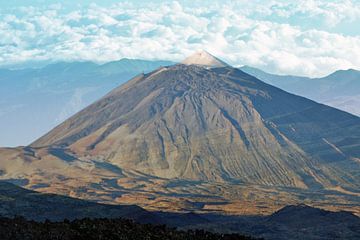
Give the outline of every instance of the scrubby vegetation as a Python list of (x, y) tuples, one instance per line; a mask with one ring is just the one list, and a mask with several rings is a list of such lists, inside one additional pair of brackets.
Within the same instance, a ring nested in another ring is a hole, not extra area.
[(250, 240), (254, 238), (233, 234), (229, 234), (221, 235), (199, 230), (181, 231), (161, 225), (139, 224), (130, 220), (118, 219), (91, 219), (87, 218), (79, 220), (70, 221), (66, 220), (62, 222), (53, 222), (49, 221), (41, 222), (29, 221), (21, 217), (17, 217), (13, 219), (5, 218), (0, 218), (0, 239), (5, 240), (12, 240), (19, 239), (23, 240), (32, 239), (36, 239), (40, 240), (47, 239), (57, 239), (66, 240), (70, 239), (85, 240), (99, 239), (104, 240), (116, 239), (127, 240), (194, 240), (213, 240), (217, 239), (228, 240)]

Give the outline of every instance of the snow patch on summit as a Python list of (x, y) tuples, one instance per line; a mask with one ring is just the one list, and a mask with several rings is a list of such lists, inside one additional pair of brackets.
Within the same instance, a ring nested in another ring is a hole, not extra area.
[(229, 66), (228, 64), (224, 62), (212, 55), (206, 51), (205, 50), (201, 50), (201, 51), (196, 52), (182, 61), (181, 63), (187, 65), (196, 65), (214, 68), (215, 67), (224, 67)]

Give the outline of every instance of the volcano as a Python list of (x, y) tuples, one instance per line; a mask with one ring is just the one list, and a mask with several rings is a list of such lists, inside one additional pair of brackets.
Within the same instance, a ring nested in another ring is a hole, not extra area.
[[(98, 200), (98, 196), (121, 185), (121, 177), (138, 178), (117, 189), (129, 191), (131, 185), (138, 194), (152, 194), (147, 200), (153, 200), (156, 184), (161, 181), (167, 195), (173, 197), (171, 187), (188, 194), (196, 188), (186, 181), (210, 184), (229, 184), (233, 186), (257, 185), (263, 188), (271, 187), (318, 191), (337, 191), (358, 201), (360, 180), (360, 118), (347, 113), (286, 92), (265, 83), (233, 67), (204, 51), (199, 51), (179, 64), (163, 67), (147, 74), (141, 74), (115, 89), (102, 98), (73, 116), (27, 147), (15, 150), (2, 149), (2, 178), (25, 178), (29, 187), (40, 180), (59, 189), (67, 194)], [(74, 186), (75, 178), (79, 182), (80, 176), (94, 189), (101, 194), (67, 189), (65, 178)], [(205, 190), (208, 197), (234, 195), (234, 191), (215, 188)], [(55, 188), (42, 187), (45, 192)], [(170, 181), (178, 181), (173, 186)], [(139, 184), (150, 179), (146, 184)], [(52, 180), (44, 180), (46, 176)], [(111, 177), (112, 181), (104, 180)]]
[(176, 65), (160, 68), (148, 74), (140, 75), (114, 90), (98, 101), (77, 114), (32, 144), (31, 147), (55, 146), (71, 149), (78, 156), (100, 159), (125, 169), (130, 169), (165, 178), (180, 178), (213, 181), (236, 181), (270, 185), (302, 187), (303, 188), (324, 187), (336, 184), (359, 189), (359, 176), (351, 173), (359, 170), (360, 145), (360, 118), (288, 93), (266, 84), (255, 78), (224, 63), (206, 52), (198, 52)]

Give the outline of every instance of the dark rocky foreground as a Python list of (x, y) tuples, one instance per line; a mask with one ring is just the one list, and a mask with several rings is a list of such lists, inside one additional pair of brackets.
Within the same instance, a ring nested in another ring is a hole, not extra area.
[(0, 216), (3, 217), (12, 218), (16, 216), (22, 216), (28, 219), (39, 221), (44, 221), (48, 219), (52, 221), (61, 221), (65, 219), (72, 220), (86, 218), (122, 218), (131, 219), (138, 222), (147, 223), (161, 224), (160, 219), (153, 214), (140, 207), (133, 205), (109, 205), (96, 203), (54, 194), (44, 194), (36, 192), (19, 187), (7, 182), (0, 181)]
[(139, 224), (130, 220), (118, 219), (86, 219), (70, 221), (66, 220), (62, 222), (52, 222), (48, 221), (42, 222), (29, 221), (21, 217), (17, 217), (13, 219), (5, 218), (0, 218), (0, 239), (5, 240), (12, 240), (19, 239), (23, 240), (30, 239), (60, 239), (64, 240), (71, 239), (83, 240), (102, 239), (120, 239), (139, 240), (143, 239), (152, 240), (216, 240), (220, 239), (225, 240), (250, 240), (255, 238), (243, 236), (236, 234), (217, 234), (208, 232), (201, 230), (178, 231), (173, 228), (168, 228), (164, 225)]
[(335, 239), (360, 240), (360, 218), (349, 212), (342, 211), (338, 212), (327, 211), (322, 209), (315, 208), (305, 205), (289, 205), (272, 214), (267, 216), (245, 217), (240, 216), (231, 218), (228, 216), (218, 216), (207, 224), (193, 226), (197, 228), (210, 229), (217, 232), (225, 229), (231, 232), (241, 231), (242, 234), (249, 235), (256, 237), (261, 237), (268, 240), (286, 240), (290, 239), (295, 240), (331, 240)]
[[(177, 213), (163, 212), (150, 212), (136, 206), (102, 204), (51, 194), (45, 194), (27, 190), (9, 183), (0, 181), (0, 222), (0, 240), (7, 239), (252, 239), (243, 235), (261, 238), (279, 240), (297, 239), (301, 240), (306, 239), (322, 240), (335, 239), (360, 239), (360, 218), (349, 212), (333, 212), (302, 205), (285, 207), (268, 216), (234, 216), (218, 214)], [(214, 233), (236, 233), (239, 235), (220, 235)], [(203, 229), (210, 232), (196, 231), (192, 229)], [(165, 227), (165, 223), (168, 227), (175, 227), (181, 231)], [(72, 221), (63, 221), (68, 218)], [(15, 216), (24, 216), (20, 218)]]

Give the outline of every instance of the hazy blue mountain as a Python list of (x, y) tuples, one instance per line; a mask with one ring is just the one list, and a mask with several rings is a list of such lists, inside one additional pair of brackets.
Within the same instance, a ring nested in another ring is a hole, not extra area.
[(101, 65), (90, 62), (74, 62), (72, 63), (62, 62), (51, 64), (41, 68), (33, 69), (0, 69), (0, 146), (8, 146), (25, 145), (42, 135), (67, 118), (102, 96), (109, 91), (120, 84), (138, 74), (144, 72), (148, 72), (160, 66), (172, 64), (171, 62), (161, 61), (152, 61), (125, 59), (120, 60)]
[(268, 73), (258, 69), (247, 66), (239, 68), (243, 71), (258, 78), (258, 79), (292, 93), (303, 96), (316, 101), (348, 112), (360, 116), (360, 71), (351, 69), (347, 70), (340, 70), (321, 78), (313, 78), (294, 76), (277, 75)]

